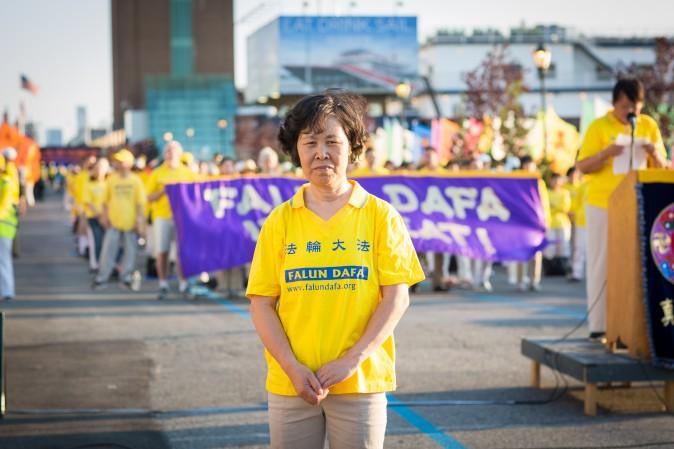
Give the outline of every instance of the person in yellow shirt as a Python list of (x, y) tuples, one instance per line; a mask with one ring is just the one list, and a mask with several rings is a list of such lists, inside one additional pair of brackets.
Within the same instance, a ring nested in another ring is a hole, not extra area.
[(586, 193), (587, 183), (581, 176), (580, 172), (575, 167), (571, 167), (566, 174), (569, 181), (566, 186), (570, 193), (572, 201), (571, 211), (569, 215), (572, 222), (572, 254), (571, 271), (569, 279), (570, 282), (579, 282), (583, 280), (585, 276), (586, 244), (585, 197)]
[(641, 114), (645, 94), (643, 84), (638, 79), (621, 79), (614, 85), (612, 97), (613, 109), (591, 123), (586, 132), (578, 157), (577, 168), (588, 177), (586, 201), (587, 241), (587, 280), (588, 322), (591, 339), (598, 339), (604, 336), (606, 328), (606, 289), (607, 275), (606, 262), (608, 250), (608, 215), (607, 208), (610, 195), (624, 177), (624, 173), (614, 172), (614, 158), (631, 149), (619, 143), (625, 139), (629, 140), (632, 133), (629, 117), (633, 113), (636, 117), (636, 125), (634, 129), (634, 136), (647, 142), (643, 147), (649, 167), (661, 168), (667, 166), (666, 153), (658, 125), (651, 117)]
[[(14, 206), (17, 210), (17, 235), (20, 227), (20, 217), (26, 214), (28, 206), (28, 202), (25, 196), (25, 191), (16, 162), (17, 156), (17, 150), (9, 146), (2, 151), (2, 155), (5, 159), (6, 169), (5, 168), (6, 173), (15, 185), (13, 201)], [(13, 241), (12, 253), (14, 257), (19, 257), (20, 253), (19, 248), (19, 242), (18, 238), (14, 238)]]
[[(197, 181), (197, 174), (180, 161), (183, 154), (183, 149), (180, 143), (176, 141), (171, 141), (166, 144), (164, 151), (164, 162), (152, 172), (148, 181), (147, 193), (149, 202), (153, 204), (153, 215), (154, 247), (157, 265), (157, 272), (159, 279), (159, 290), (158, 299), (165, 300), (169, 292), (168, 273), (169, 252), (173, 241), (175, 243), (175, 230), (172, 213), (168, 197), (165, 191), (165, 186), (170, 183)], [(177, 263), (179, 282), (179, 290), (181, 294), (187, 294), (187, 281), (183, 278)]]
[(547, 232), (548, 245), (544, 251), (544, 258), (547, 259), (549, 266), (553, 267), (557, 270), (563, 270), (565, 276), (570, 250), (571, 228), (571, 221), (569, 217), (572, 203), (570, 191), (564, 188), (564, 177), (557, 173), (551, 173), (549, 180), (550, 187), (548, 193), (550, 208), (551, 219), (549, 228)]
[(408, 286), (423, 280), (424, 276), (403, 219), (388, 203), (368, 193), (356, 182), (347, 179), (346, 166), (362, 152), (367, 135), (363, 120), (366, 104), (364, 98), (342, 91), (328, 91), (302, 99), (290, 109), (279, 133), (281, 147), (303, 171), (308, 182), (288, 201), (274, 209), (263, 224), (254, 254), (246, 296), (250, 299), (253, 322), (265, 348), (268, 371), (266, 385), (268, 395), (271, 447), (293, 449), (322, 448), (327, 434), (333, 448), (354, 447), (383, 448), (386, 420), (386, 392), (395, 389), (395, 352), (392, 334), (409, 303)]
[(86, 184), (82, 199), (83, 203), (84, 211), (88, 223), (89, 255), (90, 272), (96, 272), (98, 269), (104, 234), (105, 232), (101, 223), (101, 216), (103, 212), (103, 205), (105, 189), (105, 179), (109, 170), (109, 163), (107, 159), (102, 158), (97, 161), (92, 170), (92, 174), (88, 183)]
[[(542, 267), (543, 255), (541, 251), (537, 251), (529, 262), (517, 262), (516, 271), (516, 277), (517, 287), (519, 291), (525, 291), (528, 289), (532, 291), (539, 291), (542, 274)], [(541, 203), (544, 213), (546, 228), (550, 227), (550, 205), (547, 188), (540, 176), (537, 166), (530, 155), (526, 155), (521, 158), (519, 171), (539, 176), (538, 187)]]
[(135, 270), (138, 240), (138, 236), (144, 234), (144, 209), (146, 197), (142, 182), (139, 177), (131, 172), (134, 161), (134, 156), (129, 150), (123, 148), (111, 157), (117, 171), (106, 180), (102, 205), (103, 209), (102, 222), (106, 230), (102, 248), (98, 273), (94, 280), (92, 288), (97, 289), (105, 288), (109, 278), (115, 268), (120, 244), (122, 241), (123, 253), (121, 264), (120, 279), (123, 285), (135, 291), (139, 289), (141, 280), (140, 273)]
[(0, 297), (6, 301), (12, 300), (15, 296), (15, 286), (12, 251), (12, 243), (16, 236), (17, 226), (17, 210), (14, 203), (18, 187), (6, 169), (6, 165), (4, 157), (0, 157)]
[(353, 177), (373, 175), (385, 175), (390, 174), (390, 171), (385, 168), (381, 166), (379, 158), (375, 149), (371, 147), (365, 151), (365, 166), (358, 168), (354, 170), (349, 173), (349, 177)]
[(80, 256), (85, 257), (88, 250), (88, 239), (87, 232), (88, 226), (84, 208), (84, 203), (83, 198), (86, 187), (90, 179), (92, 169), (96, 162), (97, 158), (91, 155), (84, 158), (81, 164), (81, 170), (75, 175), (74, 180), (72, 194), (73, 192), (74, 207), (76, 215), (76, 231), (78, 252)]
[[(434, 292), (444, 292), (449, 290), (451, 284), (449, 277), (450, 254), (439, 252), (428, 251), (424, 255), (426, 260), (427, 270), (431, 275), (431, 284)], [(441, 175), (447, 173), (445, 169), (441, 166), (440, 156), (435, 147), (430, 146), (426, 146), (419, 161), (418, 174), (431, 175)], [(459, 263), (466, 267), (470, 270), (470, 259), (459, 256)]]

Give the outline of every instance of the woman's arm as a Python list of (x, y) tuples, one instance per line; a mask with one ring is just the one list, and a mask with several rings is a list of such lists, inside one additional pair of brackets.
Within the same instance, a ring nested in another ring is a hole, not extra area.
[(407, 284), (396, 284), (398, 285), (381, 286), (383, 299), (376, 308), (369, 321), (365, 331), (359, 340), (342, 357), (323, 366), (317, 372), (318, 379), (325, 390), (353, 375), (359, 365), (371, 355), (376, 348), (380, 347), (392, 333), (409, 305), (409, 290)]
[(624, 149), (623, 145), (610, 144), (607, 148), (592, 156), (576, 162), (576, 167), (584, 174), (590, 174), (599, 171), (609, 159), (622, 153)]
[(252, 296), (250, 309), (253, 323), (263, 344), (289, 377), (298, 395), (307, 402), (313, 405), (317, 404), (327, 396), (327, 390), (323, 389), (317, 377), (310, 369), (303, 365), (296, 359), (284, 330), (279, 319), (276, 309), (276, 298), (260, 296)]

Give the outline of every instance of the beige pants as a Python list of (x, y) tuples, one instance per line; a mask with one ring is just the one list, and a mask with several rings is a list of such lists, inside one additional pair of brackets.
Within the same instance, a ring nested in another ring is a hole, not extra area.
[(608, 243), (608, 209), (589, 206), (586, 206), (587, 241), (587, 304), (589, 312), (588, 325), (590, 332), (606, 332), (606, 294)]
[(323, 449), (327, 438), (331, 449), (382, 449), (387, 422), (386, 397), (384, 393), (364, 394), (329, 395), (317, 406), (312, 406), (297, 396), (281, 396), (269, 393), (268, 397), (271, 449)]

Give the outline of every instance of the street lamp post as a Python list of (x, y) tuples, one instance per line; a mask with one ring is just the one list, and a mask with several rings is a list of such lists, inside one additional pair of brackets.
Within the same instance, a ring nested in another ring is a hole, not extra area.
[(189, 143), (189, 151), (192, 152), (193, 152), (193, 139), (195, 132), (194, 128), (190, 127), (186, 129), (186, 136), (188, 137)]
[(543, 152), (544, 160), (547, 160), (548, 141), (547, 136), (546, 114), (547, 112), (546, 97), (545, 76), (551, 64), (551, 52), (541, 43), (534, 51), (532, 54), (533, 62), (537, 69), (540, 83), (542, 114), (543, 146)]
[[(396, 85), (395, 90), (396, 96), (402, 101), (401, 116), (401, 124), (405, 122), (405, 111), (407, 104), (409, 98), (411, 93), (412, 88), (410, 83), (406, 80), (402, 80)], [(407, 127), (403, 125), (405, 128)]]

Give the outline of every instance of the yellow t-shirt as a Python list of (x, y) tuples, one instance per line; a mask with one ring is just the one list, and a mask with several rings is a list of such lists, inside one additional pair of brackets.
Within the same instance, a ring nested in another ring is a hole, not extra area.
[(573, 222), (576, 227), (586, 227), (585, 214), (585, 198), (587, 187), (587, 183), (584, 176), (581, 181), (575, 185), (569, 184), (565, 187), (568, 189), (571, 196), (571, 208), (570, 213), (573, 213)]
[[(142, 170), (134, 173), (140, 178), (143, 185), (145, 191), (147, 192), (149, 184), (149, 180), (151, 175), (151, 172), (144, 170)], [(146, 200), (144, 208), (144, 216), (149, 217), (151, 213), (152, 209), (154, 203), (150, 203), (150, 202)]]
[(18, 169), (15, 162), (6, 162), (6, 172), (12, 180), (14, 184), (13, 195), (13, 201), (15, 205), (18, 205), (20, 201), (20, 178), (19, 174)]
[(90, 181), (90, 176), (88, 170), (83, 170), (75, 176), (74, 188), (73, 193), (74, 203), (78, 209), (79, 213), (83, 212), (83, 207), (84, 203), (83, 201), (84, 195), (87, 185)]
[[(581, 161), (597, 154), (615, 142), (618, 135), (623, 134), (630, 136), (630, 126), (622, 123), (613, 115), (612, 109), (607, 114), (591, 123), (587, 131), (579, 152), (578, 160)], [(607, 209), (610, 195), (622, 180), (625, 175), (613, 173), (613, 158), (611, 157), (604, 164), (601, 169), (596, 172), (584, 175), (588, 178), (587, 196), (586, 200), (588, 205)], [(657, 123), (651, 117), (641, 114), (637, 118), (635, 133), (635, 138), (640, 138), (648, 140), (653, 144), (660, 155), (666, 158), (666, 152)], [(629, 147), (624, 150), (629, 152)]]
[(106, 181), (105, 192), (105, 204), (107, 208), (109, 221), (113, 228), (123, 231), (129, 231), (134, 229), (138, 220), (137, 211), (138, 205), (144, 206), (146, 201), (145, 191), (142, 182), (138, 176), (130, 172), (126, 177), (116, 174), (111, 175)]
[(568, 215), (571, 209), (571, 196), (568, 190), (562, 187), (559, 191), (550, 190), (548, 194), (550, 205), (550, 212), (551, 216), (550, 225), (550, 229), (565, 229), (571, 227), (571, 223)]
[[(412, 286), (425, 278), (403, 219), (391, 205), (367, 192), (355, 181), (351, 181), (353, 188), (349, 203), (328, 220), (324, 221), (304, 206), (304, 186), (289, 200), (273, 210), (262, 226), (251, 267), (246, 296), (278, 297), (277, 312), (297, 360), (313, 371), (340, 357), (361, 338), (371, 317), (381, 300), (380, 286), (406, 283)], [(354, 375), (330, 388), (331, 394), (389, 392), (396, 388), (394, 341), (392, 335), (360, 365)], [(269, 392), (281, 395), (295, 396), (296, 392), (290, 380), (279, 364), (269, 353), (265, 352), (268, 368), (266, 387)]]
[[(147, 184), (147, 194), (150, 195), (154, 193), (163, 191), (166, 184), (182, 182), (190, 182), (196, 180), (196, 174), (190, 169), (181, 164), (177, 168), (172, 169), (165, 163), (155, 169), (151, 174)], [(168, 197), (165, 193), (159, 199), (152, 203), (152, 215), (153, 219), (159, 218), (164, 219), (172, 219), (172, 213)]]
[[(97, 214), (102, 212), (105, 190), (105, 181), (99, 181), (91, 180), (86, 184), (82, 199), (84, 211), (87, 218), (94, 218)], [(97, 212), (96, 214), (87, 204), (92, 204)]]

